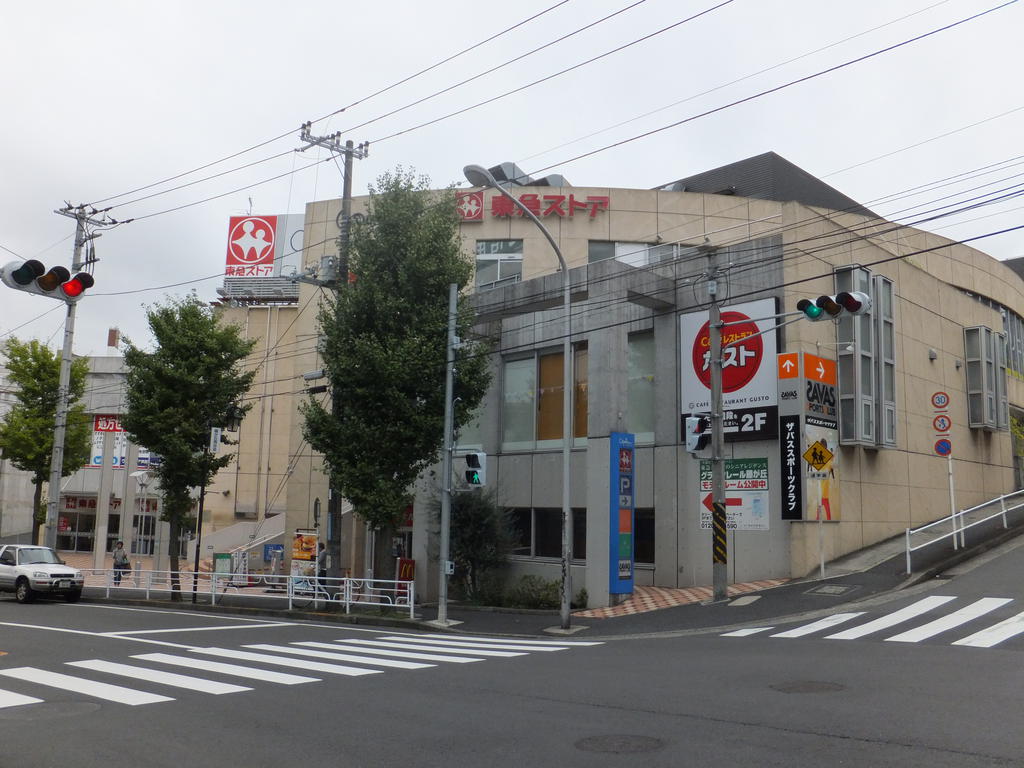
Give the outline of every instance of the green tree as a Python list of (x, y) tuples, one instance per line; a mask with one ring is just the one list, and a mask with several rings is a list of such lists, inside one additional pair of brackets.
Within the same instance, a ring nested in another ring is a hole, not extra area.
[[(41, 502), (43, 483), (49, 479), (59, 390), (60, 355), (37, 341), (22, 342), (12, 337), (5, 342), (3, 348), (9, 378), (15, 386), (15, 403), (0, 421), (0, 451), (18, 469), (32, 473), (34, 486), (32, 541), (37, 542), (40, 524), (45, 520), (46, 511)], [(88, 363), (83, 357), (72, 360), (62, 468), (62, 476), (68, 476), (85, 464), (89, 455), (92, 434), (91, 423), (80, 400), (84, 392)]]
[(468, 599), (483, 602), (486, 575), (494, 569), (504, 565), (512, 548), (512, 526), (508, 510), (497, 505), (493, 489), (470, 489), (453, 491), (451, 501), (450, 554), (455, 564), (456, 577)]
[[(212, 308), (193, 295), (182, 299), (170, 299), (164, 304), (147, 308), (148, 325), (155, 340), (155, 350), (143, 351), (126, 339), (125, 360), (127, 371), (126, 409), (121, 424), (132, 440), (163, 457), (153, 470), (163, 494), (162, 519), (170, 524), (170, 541), (177, 542), (182, 531), (194, 526), (192, 488), (208, 484), (217, 471), (229, 463), (233, 454), (219, 451), (215, 456), (205, 451), (212, 426), (224, 426), (237, 403), (251, 385), (256, 371), (242, 371), (241, 363), (251, 351), (256, 341), (243, 339), (237, 326), (220, 324)], [(178, 551), (171, 549), (171, 571), (179, 571)], [(173, 599), (181, 599), (175, 578)], [(242, 414), (251, 406), (243, 406)]]
[[(430, 192), (427, 180), (400, 169), (380, 177), (371, 192), (368, 217), (352, 226), (349, 269), (355, 277), (320, 308), (321, 350), (336, 406), (333, 412), (311, 398), (302, 405), (305, 437), (314, 449), (323, 453), (333, 488), (353, 504), (354, 511), (374, 529), (392, 528), (408, 502), (411, 486), (421, 471), (436, 461), (443, 442), (444, 391), (449, 284), (464, 288), (472, 278), (473, 264), (462, 252), (453, 191)], [(483, 344), (468, 343), (461, 349), (457, 377), (455, 427), (464, 424), (478, 405), (488, 385), (489, 373)], [(457, 334), (466, 341), (474, 320), (471, 306), (462, 299), (458, 313)]]

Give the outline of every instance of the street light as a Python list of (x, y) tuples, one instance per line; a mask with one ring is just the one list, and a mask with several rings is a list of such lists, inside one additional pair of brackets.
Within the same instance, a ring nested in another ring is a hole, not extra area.
[(562, 551), (561, 555), (562, 589), (560, 612), (562, 630), (570, 629), (570, 611), (572, 592), (570, 571), (572, 548), (572, 514), (570, 504), (570, 455), (572, 435), (571, 410), (572, 367), (571, 346), (570, 282), (567, 264), (559, 247), (550, 232), (533, 212), (497, 181), (491, 172), (479, 165), (469, 165), (464, 168), (465, 178), (474, 186), (491, 188), (508, 198), (522, 213), (538, 227), (553, 249), (558, 260), (562, 276), (563, 306), (564, 318), (563, 375), (562, 498)]

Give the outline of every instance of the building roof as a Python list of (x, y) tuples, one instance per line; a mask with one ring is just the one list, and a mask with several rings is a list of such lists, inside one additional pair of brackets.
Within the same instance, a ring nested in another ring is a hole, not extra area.
[(874, 217), (873, 212), (774, 152), (767, 152), (762, 154), (697, 174), (657, 187), (661, 190), (730, 195), (782, 202), (793, 201), (808, 205)]

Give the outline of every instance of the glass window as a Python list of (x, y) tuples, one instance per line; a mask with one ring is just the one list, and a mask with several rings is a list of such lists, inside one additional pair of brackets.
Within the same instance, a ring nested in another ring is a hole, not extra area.
[[(550, 448), (561, 444), (563, 435), (564, 381), (563, 356), (560, 350), (540, 353), (532, 357), (505, 361), (504, 373), (502, 447), (509, 450), (527, 450), (539, 447)], [(588, 368), (588, 352), (586, 342), (574, 347), (574, 383), (570, 411), (573, 415), (574, 442), (585, 440), (587, 435), (589, 399)]]
[(562, 513), (561, 509), (534, 509), (534, 556), (541, 557), (561, 558), (562, 542)]
[(562, 358), (562, 354), (546, 354), (539, 357), (539, 379), (537, 417), (537, 440), (561, 440), (563, 433), (564, 384)]
[(512, 508), (509, 513), (513, 540), (511, 553), (515, 555), (524, 555), (528, 556), (532, 554), (532, 510), (528, 508)]
[(1006, 338), (1004, 334), (994, 332), (986, 326), (976, 326), (964, 329), (965, 367), (968, 401), (968, 422), (970, 427), (991, 430), (1005, 430), (1009, 428), (1005, 355)]
[(574, 352), (574, 366), (573, 419), (573, 438), (586, 438), (588, 434), (588, 349), (586, 344), (576, 345)]
[(523, 359), (505, 361), (504, 368), (503, 409), (502, 415), (503, 443), (507, 445), (518, 446), (532, 445), (534, 438), (534, 422), (535, 372), (536, 362), (534, 357)]
[(588, 263), (593, 263), (613, 258), (615, 257), (615, 243), (608, 241), (596, 241), (592, 240), (588, 242)]
[(635, 434), (638, 441), (649, 442), (654, 440), (655, 417), (655, 389), (654, 385), (655, 363), (655, 349), (653, 332), (631, 334), (628, 338), (627, 395), (627, 429)]
[(516, 282), (520, 280), (522, 272), (523, 240), (478, 240), (476, 244), (476, 287), (483, 289), (492, 288), (506, 282)]
[(646, 564), (653, 565), (655, 561), (655, 509), (636, 509), (634, 513), (635, 517), (634, 525), (635, 531), (635, 562), (639, 564)]
[(585, 561), (587, 552), (586, 549), (586, 509), (573, 508), (572, 512), (573, 518), (573, 530), (572, 559)]

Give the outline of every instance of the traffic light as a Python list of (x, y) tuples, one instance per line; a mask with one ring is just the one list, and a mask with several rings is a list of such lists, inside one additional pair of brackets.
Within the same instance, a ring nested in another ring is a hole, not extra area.
[(41, 262), (33, 259), (22, 262), (15, 261), (0, 267), (0, 280), (9, 287), (27, 292), (67, 301), (74, 301), (80, 298), (86, 290), (94, 285), (94, 279), (91, 274), (84, 272), (72, 276), (67, 268), (60, 266), (54, 266), (48, 270)]
[(688, 452), (694, 453), (706, 449), (710, 442), (711, 437), (710, 420), (707, 416), (690, 416), (685, 419), (685, 445)]
[(833, 296), (825, 295), (819, 296), (816, 300), (802, 299), (796, 305), (797, 311), (802, 312), (806, 318), (812, 321), (817, 321), (827, 319), (836, 319), (844, 312), (853, 315), (860, 315), (870, 311), (872, 305), (870, 296), (861, 292), (841, 292)]
[(486, 465), (487, 455), (483, 452), (470, 452), (465, 455), (466, 465), (465, 478), (467, 483), (471, 486), (478, 487), (486, 485)]

